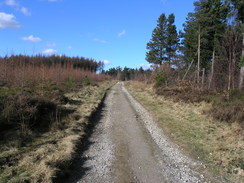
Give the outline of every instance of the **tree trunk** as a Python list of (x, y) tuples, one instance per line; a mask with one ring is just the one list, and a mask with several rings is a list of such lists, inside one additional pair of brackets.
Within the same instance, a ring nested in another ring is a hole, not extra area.
[(184, 75), (182, 80), (185, 80), (185, 78), (189, 71), (194, 61), (194, 59), (192, 59), (192, 61), (189, 66), (185, 74)]
[(159, 63), (160, 67), (163, 63), (163, 49), (161, 45), (160, 48), (160, 65)]
[[(235, 69), (236, 61), (234, 56), (233, 54), (232, 67), (232, 89), (236, 88), (235, 87)], [(234, 53), (234, 52), (233, 51), (233, 53)]]
[(198, 57), (197, 72), (197, 81), (198, 85), (200, 81), (200, 49), (201, 43), (200, 39), (201, 39), (200, 31), (200, 27), (199, 27), (198, 42)]
[(203, 68), (202, 75), (202, 91), (204, 89), (204, 85), (205, 73), (205, 68)]
[[(186, 71), (185, 75), (184, 75), (182, 80), (184, 80), (188, 73), (194, 61), (194, 60), (193, 58), (189, 66), (188, 67), (187, 71)], [(194, 56), (198, 55), (197, 54), (197, 52), (196, 52)]]
[(212, 63), (211, 69), (211, 73), (209, 82), (208, 89), (212, 88), (211, 87), (211, 85), (213, 77), (214, 69), (215, 55), (215, 50), (213, 50)]
[(231, 69), (232, 71), (231, 67), (232, 68), (231, 64), (232, 66), (232, 61), (230, 58), (229, 63), (229, 67), (228, 71), (229, 69), (228, 78), (228, 84), (227, 93), (227, 97), (228, 101), (230, 97), (230, 93), (231, 81), (231, 74), (232, 76)]
[(243, 85), (244, 73), (244, 67), (241, 67), (240, 72), (240, 76), (239, 89), (243, 89)]
[[(240, 71), (239, 87), (239, 89), (243, 89), (243, 85), (244, 75), (244, 66), (242, 65)], [(244, 64), (243, 61), (244, 63), (244, 24), (243, 27), (243, 39), (242, 48), (241, 63), (242, 64)]]

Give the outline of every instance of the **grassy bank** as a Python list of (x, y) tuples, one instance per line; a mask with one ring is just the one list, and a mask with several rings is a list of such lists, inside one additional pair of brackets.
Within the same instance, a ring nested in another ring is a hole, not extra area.
[(43, 86), (37, 86), (29, 88), (14, 88), (0, 87), (1, 106), (1, 117), (0, 162), (0, 182), (53, 182), (56, 176), (67, 173), (69, 167), (75, 155), (77, 145), (84, 134), (84, 128), (89, 121), (88, 118), (98, 106), (102, 99), (106, 91), (113, 83), (108, 81), (98, 82), (91, 82), (85, 78), (79, 81), (67, 80), (63, 82), (52, 84), (46, 84)]
[(228, 182), (244, 182), (244, 146), (243, 131), (239, 122), (231, 123), (217, 121), (202, 112), (212, 109), (212, 104), (203, 102), (193, 103), (177, 102), (159, 95), (155, 94), (152, 85), (145, 84), (140, 82), (128, 82), (126, 85), (135, 98), (148, 110), (152, 113), (158, 123), (173, 141), (179, 145), (185, 153), (196, 159), (203, 161), (212, 173), (219, 175)]

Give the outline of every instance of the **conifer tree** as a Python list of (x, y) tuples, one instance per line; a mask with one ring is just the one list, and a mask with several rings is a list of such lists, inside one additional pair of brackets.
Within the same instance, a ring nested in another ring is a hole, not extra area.
[(170, 63), (171, 63), (173, 58), (176, 56), (176, 52), (178, 48), (179, 44), (179, 40), (178, 35), (176, 28), (175, 24), (174, 26), (175, 18), (174, 14), (170, 14), (168, 17), (167, 22), (167, 29), (166, 33), (167, 37), (166, 42), (166, 54), (167, 58), (166, 60)]
[(185, 64), (188, 68), (188, 65), (190, 65), (191, 61), (194, 60), (196, 61), (196, 57), (198, 38), (198, 33), (197, 29), (196, 18), (195, 13), (188, 13), (188, 15), (186, 21), (183, 25), (184, 29), (184, 31), (182, 34), (182, 39), (183, 37), (182, 44), (182, 51), (184, 56)]
[(195, 9), (194, 13), (189, 13), (187, 19), (186, 23), (184, 25), (184, 51), (186, 59), (188, 59), (188, 64), (193, 58), (196, 62), (197, 58), (196, 56), (198, 41), (198, 37), (200, 33), (201, 41), (201, 68), (209, 69), (211, 65), (211, 61), (213, 57), (213, 52), (217, 49), (218, 43), (223, 36), (226, 26), (227, 17), (229, 9), (221, 0), (200, 0), (195, 2), (194, 1)]
[(147, 49), (149, 50), (146, 54), (146, 60), (150, 63), (157, 64), (161, 65), (165, 60), (166, 62), (166, 53), (167, 35), (166, 31), (167, 29), (167, 20), (165, 14), (163, 14), (165, 13), (161, 14), (157, 22), (158, 23), (156, 27), (153, 31), (151, 40), (147, 44)]
[(175, 18), (174, 14), (170, 14), (167, 19), (164, 13), (159, 17), (157, 26), (156, 27), (153, 31), (151, 40), (150, 41), (147, 45), (147, 49), (149, 50), (146, 54), (146, 60), (150, 63), (157, 64), (161, 65), (164, 62), (172, 63), (172, 58), (175, 57), (176, 51), (177, 50), (179, 41), (177, 32), (176, 27), (174, 24)]
[(241, 69), (240, 70), (239, 88), (239, 89), (243, 89), (244, 81), (244, 1), (242, 0), (231, 0), (231, 1), (234, 6), (234, 7), (237, 11), (237, 17), (240, 22), (241, 22), (242, 26), (242, 52), (240, 62)]

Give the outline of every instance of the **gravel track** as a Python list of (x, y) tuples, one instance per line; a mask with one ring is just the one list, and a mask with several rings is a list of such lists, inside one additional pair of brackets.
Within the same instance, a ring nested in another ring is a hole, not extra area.
[(81, 161), (77, 162), (78, 167), (66, 182), (80, 182), (93, 183), (113, 182), (120, 183), (124, 182), (157, 183), (164, 183), (170, 182), (174, 183), (189, 182), (209, 182), (204, 175), (198, 172), (199, 169), (203, 169), (203, 165), (199, 162), (197, 162), (186, 156), (180, 151), (178, 146), (171, 142), (164, 134), (147, 110), (140, 105), (130, 94), (126, 89), (121, 81), (108, 91), (107, 96), (104, 102), (104, 106), (101, 112), (101, 117), (97, 123), (89, 139), (85, 151), (81, 153)]

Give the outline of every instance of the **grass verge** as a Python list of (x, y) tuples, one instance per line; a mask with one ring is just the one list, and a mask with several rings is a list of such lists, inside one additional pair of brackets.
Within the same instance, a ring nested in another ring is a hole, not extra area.
[[(68, 113), (65, 117), (61, 117), (62, 113), (55, 114), (55, 120), (46, 132), (39, 133), (35, 133), (31, 131), (28, 133), (33, 133), (28, 135), (32, 139), (27, 139), (24, 145), (14, 145), (19, 142), (17, 138), (16, 142), (14, 139), (7, 143), (1, 142), (0, 153), (0, 182), (53, 182), (56, 178), (57, 175), (66, 174), (75, 155), (77, 145), (84, 134), (84, 128), (88, 122), (89, 117), (98, 106), (106, 92), (106, 90), (114, 83), (105, 81), (103, 82), (99, 82), (95, 84), (79, 87), (72, 92), (66, 94), (66, 91), (72, 91), (64, 88), (65, 98), (66, 102), (61, 103), (57, 106), (63, 109), (61, 110)], [(48, 89), (46, 89), (47, 95), (50, 94)], [(70, 83), (68, 85), (74, 85), (76, 84)], [(54, 93), (53, 98), (57, 97)], [(53, 89), (50, 90), (53, 94)], [(59, 90), (63, 90), (60, 87)]]
[(203, 113), (203, 111), (210, 110), (213, 104), (204, 102), (194, 103), (176, 102), (168, 98), (155, 94), (152, 85), (141, 83), (143, 82), (127, 82), (126, 85), (129, 90), (136, 99), (151, 113), (167, 135), (176, 143), (181, 147), (184, 152), (194, 158), (203, 161), (209, 169), (209, 170), (218, 175), (228, 182), (244, 182), (244, 169), (243, 165), (244, 159), (244, 140), (243, 131), (239, 123), (225, 123), (215, 120)]

